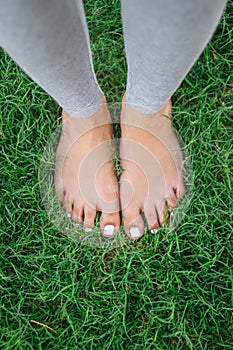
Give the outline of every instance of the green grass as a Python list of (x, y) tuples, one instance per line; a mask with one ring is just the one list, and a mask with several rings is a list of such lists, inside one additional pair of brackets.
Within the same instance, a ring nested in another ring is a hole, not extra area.
[[(0, 263), (0, 349), (13, 349), (167, 349), (233, 349), (233, 307), (232, 238), (233, 226), (232, 203), (232, 118), (233, 84), (232, 67), (233, 3), (229, 1), (223, 18), (211, 42), (175, 94), (173, 99), (174, 123), (185, 142), (191, 155), (195, 182), (192, 202), (181, 226), (169, 234), (162, 230), (157, 236), (145, 235), (141, 240), (109, 252), (81, 245), (56, 230), (51, 224), (41, 202), (38, 180), (39, 165), (45, 143), (57, 126), (57, 118), (61, 110), (54, 101), (22, 72), (12, 60), (2, 51), (0, 58), (1, 83), (0, 90), (1, 113), (0, 118), (0, 183), (0, 241), (1, 246)], [(91, 35), (97, 77), (109, 101), (120, 101), (125, 89), (126, 69), (120, 15), (119, 1), (114, 0), (106, 2), (99, 0), (94, 5), (87, 2), (86, 9)], [(49, 326), (51, 330), (33, 321)]]

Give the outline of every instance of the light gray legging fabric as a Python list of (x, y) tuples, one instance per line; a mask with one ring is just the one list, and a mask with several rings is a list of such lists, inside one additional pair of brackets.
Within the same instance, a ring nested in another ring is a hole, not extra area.
[[(0, 0), (0, 44), (25, 72), (73, 116), (88, 117), (91, 109), (86, 114), (85, 109), (102, 103), (103, 93), (98, 83), (93, 69), (88, 32), (82, 0)], [(137, 109), (145, 112), (158, 111), (167, 102), (197, 59), (210, 39), (217, 25), (227, 0), (122, 0), (122, 16), (128, 71), (126, 94), (126, 101)]]

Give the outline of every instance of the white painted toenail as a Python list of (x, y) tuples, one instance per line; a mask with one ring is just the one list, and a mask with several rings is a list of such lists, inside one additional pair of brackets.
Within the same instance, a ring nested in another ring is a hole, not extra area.
[(86, 227), (85, 230), (86, 233), (88, 233), (92, 232), (92, 228), (88, 227)]
[(150, 230), (150, 231), (152, 234), (156, 234), (158, 231), (158, 229), (154, 229), (156, 228)]
[(112, 236), (114, 233), (114, 226), (112, 225), (106, 225), (104, 228), (103, 235), (106, 236)]
[(130, 234), (132, 238), (139, 238), (141, 236), (140, 231), (138, 227), (131, 227), (130, 230)]
[(69, 212), (67, 215), (68, 218), (71, 218), (71, 214)]
[(171, 211), (170, 216), (174, 216), (174, 213), (172, 212)]

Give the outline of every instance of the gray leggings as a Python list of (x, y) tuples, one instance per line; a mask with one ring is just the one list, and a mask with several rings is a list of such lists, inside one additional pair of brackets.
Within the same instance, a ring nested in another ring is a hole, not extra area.
[[(0, 0), (0, 44), (25, 72), (73, 116), (88, 117), (86, 113), (80, 113), (90, 107), (101, 104), (103, 100), (103, 93), (98, 83), (93, 69), (88, 32), (82, 0)], [(227, 0), (121, 0), (122, 16), (128, 71), (126, 94), (126, 101), (135, 108), (143, 112), (158, 111), (169, 99), (180, 84), (203, 50), (210, 39), (217, 25)]]

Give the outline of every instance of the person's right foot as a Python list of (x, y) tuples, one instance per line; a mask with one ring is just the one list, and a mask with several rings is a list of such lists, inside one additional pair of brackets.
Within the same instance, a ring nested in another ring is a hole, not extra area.
[(71, 116), (64, 110), (62, 114), (63, 124), (63, 128), (57, 149), (56, 159), (55, 180), (55, 189), (63, 207), (74, 223), (83, 224), (88, 231), (93, 227), (97, 211), (102, 212), (100, 222), (100, 227), (105, 237), (113, 237), (120, 225), (119, 210), (119, 204), (118, 185), (114, 170), (112, 158), (111, 137), (111, 121), (107, 107), (104, 102), (100, 109), (90, 117), (85, 119), (78, 119)]
[(184, 196), (185, 189), (182, 171), (183, 156), (175, 133), (173, 130), (171, 120), (171, 102), (169, 101), (160, 112), (152, 114), (144, 114), (136, 110), (125, 102), (122, 103), (121, 124), (121, 137), (120, 154), (123, 171), (121, 175), (120, 195), (125, 233), (132, 239), (139, 239), (144, 233), (144, 223), (141, 213), (144, 212), (148, 225), (149, 229), (158, 229), (167, 218), (166, 211), (167, 207), (175, 207), (177, 204), (177, 199)]

